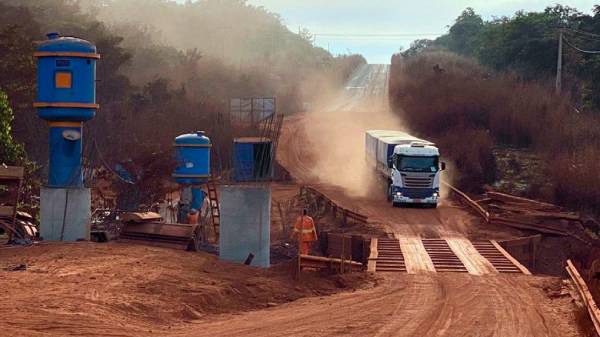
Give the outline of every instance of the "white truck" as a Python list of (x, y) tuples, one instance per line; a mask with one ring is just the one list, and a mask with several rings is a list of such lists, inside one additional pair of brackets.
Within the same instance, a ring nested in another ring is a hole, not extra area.
[(440, 196), (440, 179), (441, 171), (445, 169), (445, 163), (439, 161), (439, 150), (434, 144), (426, 140), (420, 139), (403, 132), (390, 130), (368, 130), (366, 134), (366, 154), (367, 160), (387, 181), (387, 192), (388, 200), (395, 206), (403, 204), (422, 204), (436, 207)]

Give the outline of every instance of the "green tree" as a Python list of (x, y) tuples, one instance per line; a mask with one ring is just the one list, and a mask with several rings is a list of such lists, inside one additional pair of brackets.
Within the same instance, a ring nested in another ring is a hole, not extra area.
[(417, 39), (411, 43), (410, 47), (401, 53), (402, 55), (403, 56), (408, 57), (417, 55), (430, 48), (434, 46), (435, 42), (434, 40), (426, 39)]
[(2, 91), (0, 91), (0, 163), (11, 165), (17, 165), (21, 164), (25, 158), (25, 153), (22, 145), (17, 143), (13, 140), (12, 129), (12, 123), (14, 119), (13, 112), (9, 104), (8, 96)]
[(474, 55), (477, 50), (479, 35), (482, 30), (484, 23), (480, 15), (476, 14), (473, 8), (469, 7), (464, 10), (451, 27), (449, 31), (448, 38), (445, 42), (450, 50), (460, 54), (469, 56)]

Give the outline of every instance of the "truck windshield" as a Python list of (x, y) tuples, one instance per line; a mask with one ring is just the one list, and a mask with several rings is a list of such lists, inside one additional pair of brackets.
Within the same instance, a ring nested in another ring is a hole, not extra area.
[(410, 156), (398, 156), (396, 159), (396, 167), (399, 171), (422, 172), (437, 172), (439, 168), (439, 157), (436, 156), (432, 157)]

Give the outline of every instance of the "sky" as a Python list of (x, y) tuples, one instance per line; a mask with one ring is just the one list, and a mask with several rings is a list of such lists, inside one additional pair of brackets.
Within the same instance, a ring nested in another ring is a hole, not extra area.
[[(272, 12), (279, 14), (291, 31), (298, 31), (299, 27), (308, 28), (315, 36), (315, 44), (329, 50), (334, 54), (359, 53), (366, 57), (369, 63), (390, 63), (391, 55), (399, 51), (401, 47), (408, 48), (413, 40), (424, 38), (434, 38), (446, 32), (449, 27), (465, 7), (471, 7), (486, 20), (495, 17), (510, 16), (519, 10), (532, 11), (539, 11), (556, 3), (555, 1), (523, 0), (491, 0), (475, 1), (453, 0), (413, 0), (407, 1), (395, 0), (247, 0), (251, 4), (263, 7)], [(562, 0), (561, 4), (570, 6), (589, 14), (597, 1), (577, 0)]]

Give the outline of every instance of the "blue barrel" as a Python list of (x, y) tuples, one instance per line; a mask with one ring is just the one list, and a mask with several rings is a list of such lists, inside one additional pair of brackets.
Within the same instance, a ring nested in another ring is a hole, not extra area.
[(96, 50), (95, 45), (87, 41), (72, 37), (62, 37), (57, 33), (50, 33), (47, 40), (39, 45), (34, 55), (37, 59), (37, 97), (34, 105), (39, 117), (49, 122), (49, 141), (50, 151), (48, 185), (52, 187), (81, 187), (83, 183), (81, 164), (82, 160), (82, 132), (83, 122), (92, 119), (99, 107), (96, 103), (95, 89), (96, 75), (96, 62), (100, 57)]
[(210, 174), (210, 150), (212, 145), (209, 138), (205, 136), (204, 131), (196, 131), (198, 132), (181, 135), (175, 138), (174, 146), (177, 164), (173, 176), (178, 184), (200, 184), (206, 181)]

